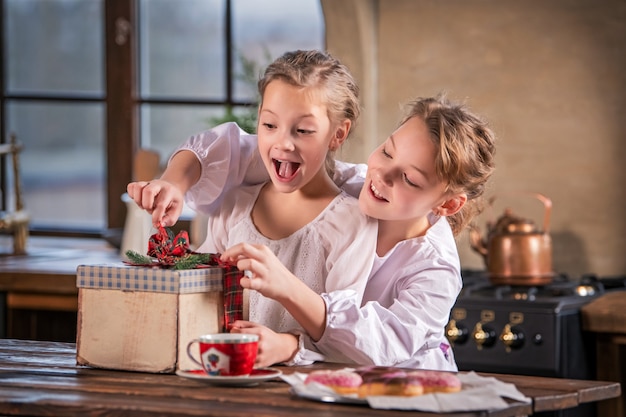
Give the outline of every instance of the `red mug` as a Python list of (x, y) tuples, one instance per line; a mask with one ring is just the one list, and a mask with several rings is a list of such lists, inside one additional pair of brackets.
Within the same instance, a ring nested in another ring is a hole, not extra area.
[[(235, 333), (221, 333), (204, 335), (190, 341), (187, 346), (187, 353), (190, 359), (204, 370), (208, 375), (215, 376), (245, 376), (251, 373), (256, 359), (258, 347), (258, 335)], [(192, 346), (196, 343), (199, 345), (200, 361), (195, 358), (191, 351)]]

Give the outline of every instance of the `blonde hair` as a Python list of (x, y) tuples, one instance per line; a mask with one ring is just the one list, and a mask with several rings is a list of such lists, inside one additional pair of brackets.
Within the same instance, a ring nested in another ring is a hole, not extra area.
[(435, 97), (425, 98), (419, 98), (409, 103), (409, 111), (401, 124), (414, 117), (420, 117), (426, 124), (431, 134), (431, 138), (436, 148), (436, 156), (435, 165), (438, 178), (447, 184), (447, 192), (452, 194), (465, 193), (468, 200), (459, 212), (447, 218), (455, 235), (461, 232), (483, 209), (483, 195), (487, 181), (495, 169), (494, 159), (495, 153), (495, 136), (485, 120), (469, 111), (463, 104), (450, 102), (442, 93)]
[[(262, 106), (265, 91), (269, 83), (275, 80), (281, 80), (293, 86), (314, 89), (321, 94), (321, 98), (328, 109), (328, 116), (331, 121), (337, 123), (347, 119), (351, 121), (351, 126), (354, 127), (361, 112), (359, 97), (359, 88), (354, 78), (346, 66), (326, 52), (318, 50), (298, 50), (285, 53), (270, 64), (266, 69), (263, 76), (258, 82), (258, 90), (261, 98), (260, 106)], [(329, 151), (326, 160), (327, 171), (332, 174), (334, 167), (334, 152)]]

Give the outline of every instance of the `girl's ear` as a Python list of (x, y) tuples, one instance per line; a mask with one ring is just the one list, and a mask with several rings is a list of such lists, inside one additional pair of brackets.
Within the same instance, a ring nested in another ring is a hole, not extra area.
[(347, 138), (351, 127), (351, 122), (349, 119), (345, 119), (344, 121), (339, 124), (336, 128), (332, 139), (329, 144), (329, 148), (331, 151), (335, 151), (341, 147), (343, 143)]
[(463, 207), (467, 200), (467, 195), (463, 193), (453, 196), (442, 203), (435, 211), (439, 216), (450, 216), (456, 214)]

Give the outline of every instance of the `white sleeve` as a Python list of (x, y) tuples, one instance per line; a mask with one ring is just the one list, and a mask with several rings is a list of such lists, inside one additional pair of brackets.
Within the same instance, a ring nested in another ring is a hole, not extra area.
[(348, 289), (355, 291), (360, 302), (368, 279), (371, 272), (376, 251), (378, 225), (378, 221), (362, 214), (358, 205), (358, 200), (344, 193), (344, 201), (333, 206), (330, 215), (326, 216), (323, 223), (319, 225), (323, 241), (327, 242), (326, 253), (326, 268), (328, 272), (325, 283), (325, 292)]
[(298, 366), (309, 365), (315, 362), (321, 362), (325, 361), (325, 357), (314, 348), (311, 344), (309, 336), (307, 334), (300, 331), (293, 332), (298, 338), (298, 350), (292, 359), (284, 363), (284, 365), (291, 366)]
[[(398, 366), (409, 363), (415, 365), (425, 360), (431, 349), (439, 348), (443, 330), (448, 320), (450, 311), (460, 290), (460, 281), (453, 269), (443, 268), (439, 266), (418, 272), (406, 270), (399, 276), (389, 278), (397, 281), (396, 297), (391, 305), (387, 307), (376, 301), (369, 301), (362, 306), (355, 294), (349, 291), (337, 291), (321, 295), (327, 305), (327, 327), (321, 338), (313, 345), (331, 361), (346, 362), (384, 366)], [(443, 362), (442, 367), (448, 364)]]
[(244, 131), (234, 122), (229, 122), (190, 137), (175, 151), (188, 150), (194, 153), (200, 162), (202, 167), (200, 180), (185, 195), (186, 203), (195, 211), (203, 213), (210, 213), (217, 209), (225, 193), (241, 185), (251, 185), (260, 183), (269, 179), (268, 175), (258, 152), (256, 135), (249, 134)]
[(335, 161), (335, 169), (333, 179), (336, 184), (337, 185), (349, 194), (357, 198), (358, 198), (366, 176), (367, 168), (367, 164), (357, 164), (340, 161)]
[(232, 236), (231, 232), (249, 215), (251, 208), (256, 200), (261, 185), (243, 186), (231, 190), (223, 194), (221, 203), (211, 215), (207, 216), (206, 229), (206, 237), (204, 241), (196, 250), (202, 253), (222, 253), (232, 245)]

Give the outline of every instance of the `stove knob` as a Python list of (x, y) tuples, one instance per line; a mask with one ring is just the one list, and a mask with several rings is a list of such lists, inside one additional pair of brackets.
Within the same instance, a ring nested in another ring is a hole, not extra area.
[(480, 322), (475, 325), (472, 336), (479, 349), (481, 349), (484, 347), (488, 347), (493, 346), (496, 340), (496, 334), (495, 330), (488, 326), (484, 326)]
[(469, 335), (469, 331), (467, 327), (453, 319), (451, 319), (445, 329), (447, 339), (453, 344), (464, 344), (468, 339)]
[(500, 336), (500, 340), (503, 342), (506, 347), (507, 353), (512, 349), (517, 349), (521, 348), (524, 343), (524, 334), (519, 328), (515, 326), (511, 326), (510, 324), (506, 324)]

